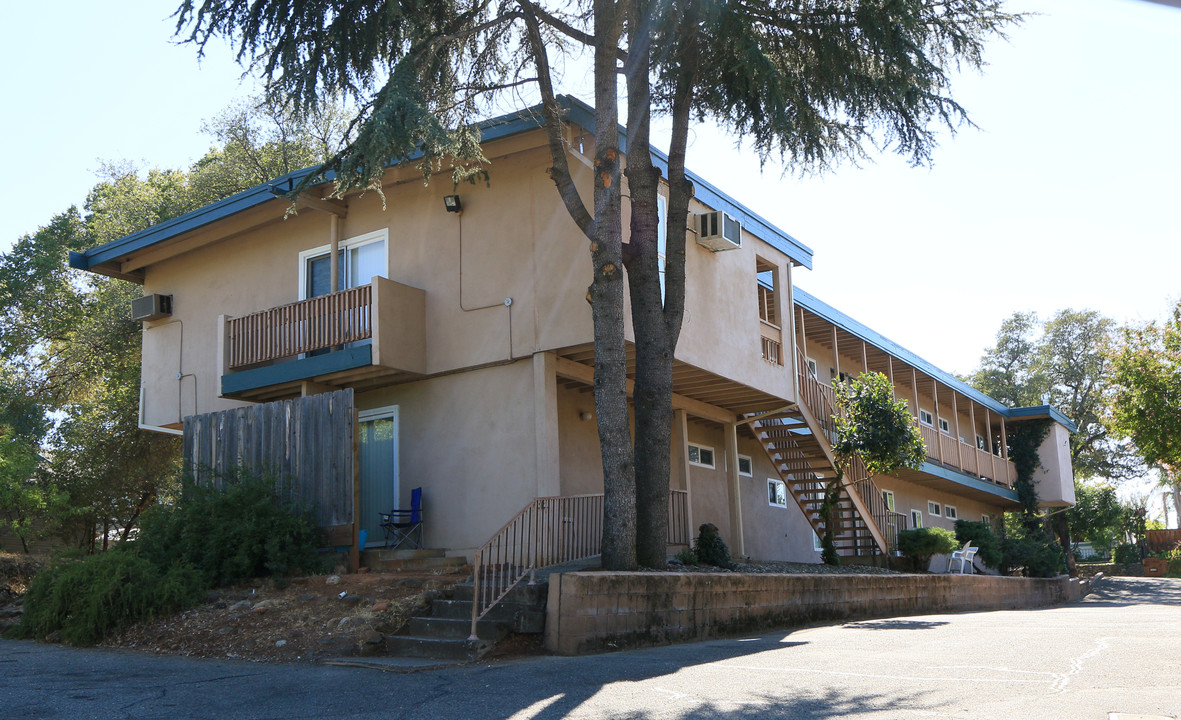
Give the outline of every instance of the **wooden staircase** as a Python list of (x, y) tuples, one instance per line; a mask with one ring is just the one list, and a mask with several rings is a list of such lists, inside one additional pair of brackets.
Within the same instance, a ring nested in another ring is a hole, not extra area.
[[(831, 440), (835, 437), (835, 408), (831, 387), (821, 384), (807, 372), (807, 362), (800, 362), (799, 404), (773, 413), (759, 415), (750, 421), (749, 426), (817, 535), (824, 536), (826, 520), (821, 513), (826, 485), (840, 476)], [(859, 458), (854, 458), (846, 477), (842, 478), (839, 500), (835, 514), (835, 545), (839, 554), (846, 556), (862, 556), (889, 553), (892, 538), (883, 532), (889, 511)]]

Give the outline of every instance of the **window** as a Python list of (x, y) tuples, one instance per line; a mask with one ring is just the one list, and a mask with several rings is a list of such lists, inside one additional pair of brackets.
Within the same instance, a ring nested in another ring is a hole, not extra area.
[(976, 434), (976, 445), (979, 450), (987, 451), (985, 439), (982, 435)]
[(810, 358), (806, 358), (806, 363), (808, 371), (813, 379), (818, 379), (818, 368), (817, 363), (814, 359)]
[(813, 530), (813, 549), (818, 552), (823, 552), (823, 546), (822, 541), (819, 535)]
[(991, 525), (991, 518), (989, 514), (982, 514), (981, 518), (981, 522)]
[(887, 510), (891, 512), (895, 511), (895, 501), (893, 491), (883, 490), (881, 492), (883, 500)]
[(938, 421), (939, 423), (939, 428), (942, 433), (950, 435), (951, 433), (951, 427), (949, 422), (944, 418), (940, 417)]
[(923, 527), (922, 514), (920, 510), (911, 510), (910, 514), (911, 516), (911, 529), (919, 529)]
[(846, 373), (842, 371), (838, 373), (835, 368), (830, 368), (830, 378), (837, 380), (840, 382), (846, 382), (850, 376)]
[(927, 513), (932, 516), (937, 517), (942, 516), (940, 503), (932, 501), (928, 501), (928, 508)]
[(919, 413), (919, 419), (920, 423), (927, 426), (932, 427), (934, 426), (933, 415), (929, 412), (920, 408)]
[(958, 518), (958, 513), (956, 507), (954, 506), (945, 505), (943, 509), (944, 511), (944, 517), (945, 517), (951, 520), (954, 520)]
[(776, 302), (775, 266), (759, 258), (756, 258), (756, 280), (759, 309), (759, 316), (762, 321), (779, 327)]
[(770, 506), (787, 508), (786, 488), (785, 484), (781, 481), (777, 479), (772, 479), (768, 478), (768, 500)]
[[(339, 289), (349, 289), (369, 284), (374, 276), (386, 277), (388, 269), (387, 232), (385, 229), (339, 242)], [(299, 253), (300, 300), (307, 299), (331, 293), (330, 246), (322, 246)]]
[(711, 447), (690, 443), (688, 447), (689, 460), (690, 464), (715, 469), (714, 451)]
[(751, 477), (753, 474), (752, 468), (753, 468), (751, 456), (742, 455), (738, 455), (738, 473), (740, 476)]

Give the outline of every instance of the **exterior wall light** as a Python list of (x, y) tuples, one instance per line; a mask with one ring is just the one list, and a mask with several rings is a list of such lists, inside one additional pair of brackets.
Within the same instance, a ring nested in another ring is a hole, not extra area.
[(579, 418), (583, 421), (590, 421), (593, 417), (591, 413), (586, 411), (579, 412)]
[(460, 196), (455, 194), (444, 196), (444, 201), (446, 212), (457, 213), (462, 212), (462, 206)]

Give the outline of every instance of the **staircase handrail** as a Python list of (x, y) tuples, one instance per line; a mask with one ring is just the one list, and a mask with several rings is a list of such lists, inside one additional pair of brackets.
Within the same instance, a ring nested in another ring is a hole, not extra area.
[[(536, 498), (522, 509), (475, 552), (473, 562), (473, 582), (472, 619), (470, 641), (477, 641), (477, 624), (517, 585), (528, 576), (530, 585), (535, 584), (537, 570), (566, 563), (593, 558), (601, 554), (603, 507), (604, 494), (598, 493), (573, 496), (550, 496)], [(669, 534), (671, 542), (688, 543), (687, 512), (687, 491), (670, 489), (669, 504)]]

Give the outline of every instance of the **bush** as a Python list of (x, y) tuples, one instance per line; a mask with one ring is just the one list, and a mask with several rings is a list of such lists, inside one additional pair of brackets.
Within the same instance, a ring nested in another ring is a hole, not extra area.
[(912, 559), (920, 571), (926, 571), (929, 566), (932, 557), (938, 554), (949, 554), (958, 548), (955, 535), (951, 531), (941, 528), (920, 528), (911, 530), (899, 531), (898, 536), (898, 549), (903, 555)]
[(956, 540), (959, 545), (970, 541), (974, 547), (978, 548), (976, 555), (986, 566), (997, 568), (1002, 564), (1003, 556), (1000, 539), (994, 534), (989, 523), (963, 520), (957, 520), (955, 524), (955, 532)]
[(181, 498), (174, 508), (154, 508), (142, 518), (140, 534), (134, 544), (136, 553), (162, 568), (184, 563), (194, 567), (208, 587), (265, 576), (283, 576), (300, 572), (316, 572), (322, 570), (322, 562), (315, 549), (321, 544), (321, 534), (309, 510), (284, 501), (278, 497), (273, 479), (244, 473), (222, 479), (222, 488), (199, 487), (186, 482)]
[(699, 536), (695, 539), (693, 551), (700, 563), (729, 569), (733, 566), (729, 549), (723, 540), (719, 536), (717, 527), (710, 523), (700, 525)]
[(1130, 543), (1124, 543), (1117, 546), (1113, 553), (1112, 559), (1115, 564), (1133, 564), (1140, 563), (1141, 559), (1139, 548), (1135, 545)]
[(1002, 543), (1003, 558), (1001, 568), (1008, 574), (1024, 568), (1024, 575), (1031, 577), (1054, 577), (1064, 569), (1064, 554), (1061, 547), (1055, 543), (1043, 539), (1014, 537), (1005, 539)]
[(676, 554), (675, 559), (685, 566), (696, 566), (699, 562), (696, 553), (692, 550), (687, 550)]
[(13, 633), (16, 637), (41, 638), (59, 630), (62, 640), (73, 645), (93, 645), (127, 625), (180, 611), (200, 601), (204, 597), (205, 587), (191, 565), (176, 565), (163, 572), (149, 561), (122, 548), (79, 560), (60, 559), (35, 577), (25, 598), (25, 614)]

